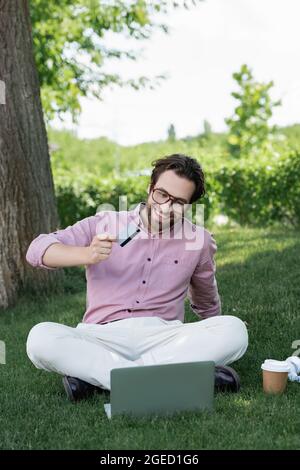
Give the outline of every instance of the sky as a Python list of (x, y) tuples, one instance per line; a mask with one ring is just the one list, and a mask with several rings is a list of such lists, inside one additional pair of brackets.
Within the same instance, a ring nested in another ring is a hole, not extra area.
[(130, 88), (108, 88), (104, 90), (102, 101), (95, 98), (80, 98), (82, 110), (78, 125), (72, 124), (69, 118), (63, 124), (58, 120), (53, 121), (53, 127), (72, 129), (81, 138), (95, 138), (105, 136), (123, 145), (134, 145), (139, 143), (166, 139), (168, 126), (173, 122), (178, 138), (203, 132), (203, 121), (208, 120), (215, 132), (226, 131), (225, 118), (232, 115), (236, 101), (229, 94), (237, 88), (232, 76), (244, 62), (251, 68), (256, 80), (267, 82), (273, 80), (274, 84), (271, 93), (273, 99), (281, 99), (282, 105), (275, 109), (271, 122), (282, 126), (300, 122), (300, 0), (206, 0), (187, 10), (181, 8), (170, 12), (168, 16), (157, 16), (158, 20), (167, 24), (170, 29), (169, 35), (160, 31), (154, 32), (150, 41), (128, 41), (110, 32), (105, 36), (105, 45), (112, 47), (127, 47), (143, 51), (137, 62), (128, 60), (114, 61), (105, 66), (105, 71), (118, 73), (125, 79), (146, 75), (150, 78), (163, 73), (169, 75), (155, 90), (143, 89), (136, 91)]

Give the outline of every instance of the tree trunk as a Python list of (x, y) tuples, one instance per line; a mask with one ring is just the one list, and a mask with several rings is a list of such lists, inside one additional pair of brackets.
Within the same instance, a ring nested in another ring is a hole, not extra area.
[(57, 229), (58, 220), (46, 133), (40, 97), (38, 77), (34, 61), (28, 0), (0, 0), (0, 307), (5, 308), (13, 304), (22, 288), (32, 286), (34, 291), (47, 288), (53, 289), (62, 282), (63, 270), (55, 271), (33, 268), (26, 262), (25, 255), (30, 242), (40, 233), (48, 233)]

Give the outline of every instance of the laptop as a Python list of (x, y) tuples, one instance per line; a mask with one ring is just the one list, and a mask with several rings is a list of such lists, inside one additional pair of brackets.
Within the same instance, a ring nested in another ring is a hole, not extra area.
[(110, 403), (103, 404), (106, 414), (109, 419), (116, 415), (144, 416), (149, 415), (170, 415), (182, 411), (192, 411), (213, 410), (214, 395), (215, 365), (214, 361), (200, 361), (192, 362), (151, 365), (143, 365), (134, 367), (116, 368), (112, 369), (110, 374), (111, 380)]

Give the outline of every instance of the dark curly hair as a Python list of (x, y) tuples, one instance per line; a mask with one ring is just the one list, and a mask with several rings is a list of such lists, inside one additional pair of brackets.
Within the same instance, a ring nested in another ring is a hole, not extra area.
[(160, 175), (164, 172), (168, 170), (174, 170), (177, 175), (184, 177), (194, 182), (196, 187), (194, 192), (191, 198), (190, 203), (191, 204), (200, 198), (205, 195), (205, 180), (203, 171), (201, 166), (195, 158), (183, 154), (174, 154), (157, 159), (151, 162), (151, 165), (154, 166), (151, 176), (150, 191), (152, 190), (156, 183)]

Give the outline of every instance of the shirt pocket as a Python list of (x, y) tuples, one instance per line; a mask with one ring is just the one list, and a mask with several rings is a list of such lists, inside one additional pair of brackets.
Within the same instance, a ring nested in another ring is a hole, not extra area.
[(187, 260), (179, 257), (163, 255), (160, 259), (158, 266), (157, 285), (162, 287), (164, 289), (179, 289), (187, 286), (192, 275), (192, 267), (191, 263)]

